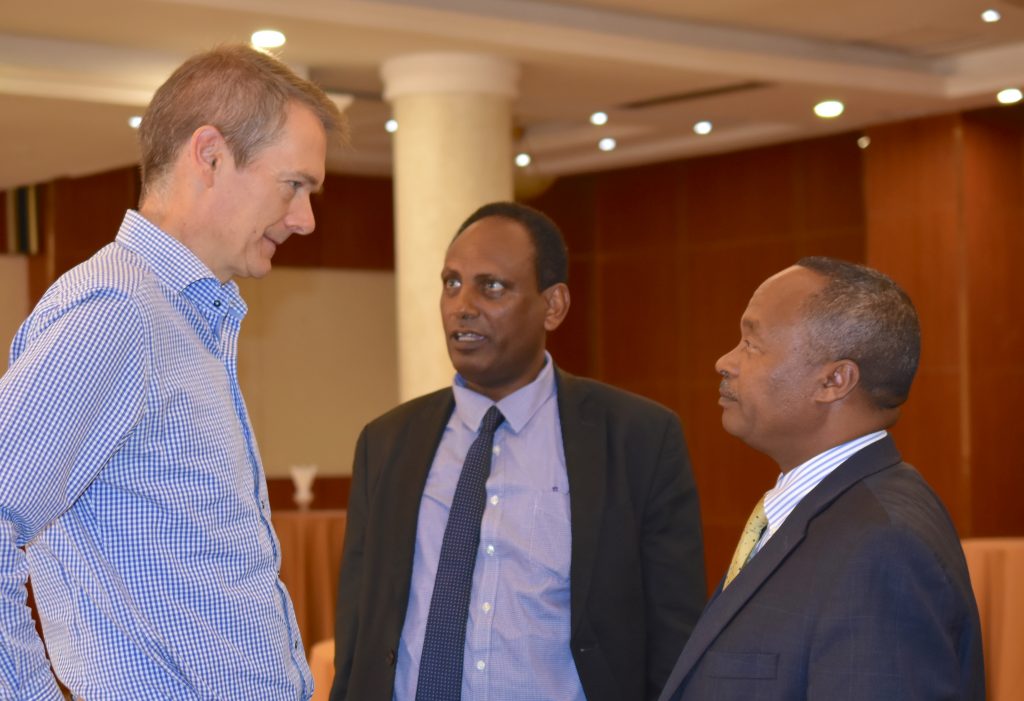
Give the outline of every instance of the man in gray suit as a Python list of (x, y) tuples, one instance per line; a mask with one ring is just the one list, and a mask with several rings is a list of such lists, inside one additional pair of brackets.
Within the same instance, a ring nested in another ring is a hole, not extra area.
[(681, 427), (675, 415), (651, 401), (559, 370), (545, 349), (546, 335), (558, 327), (569, 310), (566, 249), (558, 228), (543, 214), (515, 203), (493, 203), (470, 215), (448, 249), (442, 274), (441, 312), (450, 356), (458, 372), (453, 386), (408, 402), (367, 425), (358, 441), (339, 589), (336, 631), (336, 674), (331, 701), (385, 701), (440, 697), (417, 695), (425, 637), (444, 532), (464, 460), (484, 415), (496, 405), (504, 418), (496, 431), (472, 580), (464, 645), (453, 651), (462, 679), (449, 684), (444, 698), (505, 700), (626, 701), (656, 698), (706, 598), (698, 502)]
[(984, 675), (978, 614), (958, 536), (943, 505), (915, 469), (903, 462), (887, 430), (897, 419), (917, 368), (920, 344), (918, 318), (908, 296), (892, 280), (868, 268), (826, 258), (808, 258), (768, 279), (755, 291), (742, 318), (740, 344), (718, 360), (723, 427), (778, 463), (782, 475), (759, 503), (749, 525), (751, 554), (738, 547), (734, 565), (703, 613), (669, 679), (661, 700), (727, 701), (815, 699), (844, 700), (984, 699)]

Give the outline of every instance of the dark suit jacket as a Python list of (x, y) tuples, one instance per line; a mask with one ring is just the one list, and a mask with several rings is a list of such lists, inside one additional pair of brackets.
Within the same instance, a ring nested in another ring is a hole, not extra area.
[(705, 609), (666, 685), (662, 700), (787, 701), (798, 699), (908, 701), (919, 699), (985, 699), (979, 618), (958, 536), (944, 507), (916, 470), (902, 461), (891, 439), (886, 438), (864, 448), (828, 476), (802, 500), (780, 528), (723, 593), (717, 593)]
[[(651, 401), (602, 384), (556, 371), (559, 409), (570, 492), (572, 551), (570, 567), (571, 649), (588, 701), (656, 699), (706, 599), (698, 500), (680, 425), (675, 415)], [(331, 701), (390, 701), (394, 682), (395, 661), (408, 600), (421, 494), (437, 448), (455, 402), (450, 388), (405, 403), (366, 426), (357, 443), (336, 617), (336, 676)]]

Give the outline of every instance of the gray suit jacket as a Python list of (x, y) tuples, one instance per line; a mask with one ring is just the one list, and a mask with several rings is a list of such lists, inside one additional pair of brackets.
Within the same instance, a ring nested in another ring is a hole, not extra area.
[[(569, 643), (588, 701), (633, 701), (656, 698), (706, 599), (698, 500), (679, 420), (670, 411), (650, 401), (603, 384), (557, 371), (558, 402), (570, 491), (572, 553), (570, 566), (571, 636)], [(396, 658), (409, 592), (421, 492), (454, 403), (450, 388), (405, 403), (366, 426), (357, 444), (336, 618), (336, 676), (331, 701), (391, 701)]]
[(717, 591), (703, 613), (667, 683), (661, 701), (774, 701), (801, 699), (899, 701), (985, 698), (981, 636), (977, 610), (960, 542), (945, 508), (920, 475), (902, 460), (890, 437), (862, 449), (827, 477), (802, 500), (780, 528), (723, 593)]

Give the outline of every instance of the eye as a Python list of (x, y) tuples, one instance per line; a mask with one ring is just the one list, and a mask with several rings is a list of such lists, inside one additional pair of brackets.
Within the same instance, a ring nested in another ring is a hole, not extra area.
[(489, 279), (483, 283), (483, 289), (490, 293), (498, 293), (503, 292), (506, 288), (505, 284), (501, 281), (496, 279)]
[(454, 277), (444, 278), (443, 283), (444, 289), (449, 290), (453, 290), (458, 289), (461, 285), (461, 280)]

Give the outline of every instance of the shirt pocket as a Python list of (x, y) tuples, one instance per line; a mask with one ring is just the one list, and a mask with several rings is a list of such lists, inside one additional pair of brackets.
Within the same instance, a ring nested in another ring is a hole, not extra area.
[(563, 580), (568, 580), (571, 556), (571, 527), (569, 494), (560, 492), (538, 494), (534, 501), (529, 550), (529, 558), (531, 563), (544, 568)]

